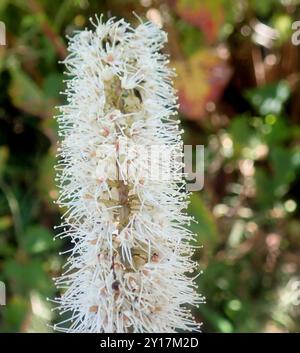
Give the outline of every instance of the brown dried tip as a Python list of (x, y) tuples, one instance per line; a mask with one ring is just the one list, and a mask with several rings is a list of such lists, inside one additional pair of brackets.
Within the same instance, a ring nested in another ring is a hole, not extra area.
[(120, 284), (121, 283), (117, 280), (113, 282), (112, 285), (112, 289), (116, 291), (119, 291)]
[(90, 313), (91, 312), (92, 312), (96, 313), (98, 310), (98, 306), (96, 305), (92, 306), (89, 308)]
[(152, 262), (159, 262), (159, 255), (156, 253), (154, 253), (151, 258)]

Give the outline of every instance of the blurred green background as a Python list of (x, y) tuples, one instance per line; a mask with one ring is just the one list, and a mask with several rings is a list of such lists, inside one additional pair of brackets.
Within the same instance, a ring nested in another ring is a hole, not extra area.
[(168, 32), (169, 42), (166, 49), (178, 74), (176, 81), (180, 104), (180, 116), (185, 132), (185, 144), (205, 144), (205, 185), (202, 191), (193, 193), (189, 211), (198, 222), (193, 227), (203, 248), (197, 251), (196, 258), (204, 274), (198, 278), (200, 292), (207, 297), (207, 303), (194, 312), (198, 320), (204, 322), (203, 330), (210, 332), (300, 332), (300, 218), (300, 83), (300, 47), (291, 43), (292, 23), (300, 18), (300, 1), (296, 0), (200, 0), (102, 0), (0, 0), (0, 21), (5, 22), (7, 45), (0, 47), (0, 278), (7, 286), (7, 305), (0, 308), (0, 332), (52, 332), (46, 325), (56, 318), (45, 298), (57, 295), (51, 278), (59, 275), (64, 259), (57, 254), (65, 245), (60, 241), (53, 242), (53, 226), (59, 223), (60, 214), (53, 202), (58, 195), (54, 182), (54, 170), (57, 135), (57, 125), (53, 117), (56, 113), (54, 106), (64, 103), (58, 91), (63, 90), (63, 66), (57, 62), (66, 56), (65, 35), (89, 25), (88, 18), (96, 13), (125, 18), (131, 22), (137, 22), (131, 11), (160, 25)]

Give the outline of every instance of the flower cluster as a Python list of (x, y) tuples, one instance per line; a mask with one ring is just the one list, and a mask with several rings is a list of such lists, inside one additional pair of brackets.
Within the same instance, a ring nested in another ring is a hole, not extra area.
[[(175, 117), (177, 105), (172, 82), (174, 71), (168, 68), (168, 60), (161, 50), (166, 40), (166, 34), (152, 23), (142, 23), (135, 28), (124, 21), (111, 19), (104, 23), (101, 18), (96, 18), (93, 31), (87, 30), (78, 32), (70, 39), (69, 48), (70, 53), (64, 62), (70, 78), (67, 82), (67, 104), (60, 107), (61, 113), (57, 118), (59, 123), (61, 140), (58, 153), (60, 158), (57, 166), (60, 194), (58, 204), (66, 209), (58, 236), (62, 238), (69, 237), (72, 244), (64, 273), (55, 280), (57, 287), (64, 289), (62, 296), (54, 300), (61, 315), (68, 315), (54, 329), (67, 332), (174, 332), (178, 330), (194, 330), (198, 327), (186, 304), (197, 304), (203, 299), (197, 295), (193, 280), (187, 273), (194, 273), (196, 264), (190, 259), (194, 249), (189, 245), (193, 235), (186, 227), (191, 220), (185, 212), (188, 202), (182, 172), (182, 143), (179, 122)], [(172, 163), (166, 163), (156, 154), (147, 153), (146, 164), (143, 149), (161, 145), (162, 150), (172, 150)], [(154, 178), (150, 173), (146, 173), (148, 162), (152, 160), (155, 170), (169, 170), (172, 178)], [(120, 147), (125, 142), (129, 152), (124, 153)]]

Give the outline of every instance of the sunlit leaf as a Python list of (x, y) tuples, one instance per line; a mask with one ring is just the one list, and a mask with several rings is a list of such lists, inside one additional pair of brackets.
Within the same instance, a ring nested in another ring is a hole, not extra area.
[(272, 144), (281, 142), (286, 141), (289, 137), (291, 132), (286, 120), (288, 120), (280, 117), (279, 117), (267, 115), (265, 121), (266, 119), (266, 123), (263, 133), (264, 131), (264, 137), (267, 143)]
[(175, 10), (181, 18), (199, 28), (203, 32), (208, 43), (212, 43), (216, 41), (218, 37), (220, 29), (224, 22), (225, 17), (224, 14), (224, 4), (223, 0), (200, 0), (202, 1), (194, 0), (176, 0), (172, 2), (175, 3)]
[(278, 83), (272, 84), (267, 85), (246, 91), (245, 96), (260, 115), (274, 114), (277, 115), (281, 114), (283, 108), (283, 104), (286, 102), (290, 95), (290, 89), (288, 84), (284, 81), (279, 81)]
[(181, 112), (189, 118), (194, 120), (202, 118), (206, 113), (206, 104), (209, 102), (216, 102), (223, 92), (224, 88), (230, 77), (231, 71), (226, 62), (219, 57), (214, 50), (207, 49), (203, 49), (194, 54), (188, 59), (185, 61), (176, 61), (173, 63), (177, 71), (178, 76), (175, 81), (175, 85), (179, 92), (178, 93)]
[[(9, 228), (13, 225), (13, 222), (11, 216), (4, 216), (0, 217), (0, 231), (3, 231)], [(1, 251), (3, 249), (0, 249), (0, 253)]]

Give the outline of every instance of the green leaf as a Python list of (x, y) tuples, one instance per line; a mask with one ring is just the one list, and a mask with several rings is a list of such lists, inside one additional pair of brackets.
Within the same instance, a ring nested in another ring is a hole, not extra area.
[[(0, 219), (0, 230), (1, 232), (6, 230), (12, 226), (13, 225), (13, 221), (11, 216), (7, 215), (5, 216), (1, 216)], [(1, 253), (1, 248), (0, 251)]]
[(219, 32), (225, 20), (225, 8), (223, 0), (203, 0), (199, 1), (191, 0), (175, 0), (175, 4), (174, 8), (175, 10), (181, 18), (199, 28), (204, 34), (207, 42), (211, 43), (215, 42), (218, 38)]
[(276, 197), (280, 197), (284, 196), (289, 189), (289, 185), (295, 178), (295, 174), (294, 165), (292, 159), (292, 153), (289, 149), (279, 146), (275, 146), (271, 151), (270, 155), (272, 163), (274, 174), (274, 190)]
[(197, 223), (192, 223), (191, 227), (192, 231), (196, 233), (198, 237), (197, 238), (197, 243), (203, 244), (206, 249), (205, 251), (208, 253), (211, 253), (218, 243), (218, 237), (216, 224), (212, 214), (207, 207), (198, 193), (193, 193), (190, 198), (190, 204), (188, 209), (188, 213), (194, 217)]
[(23, 71), (16, 65), (12, 64), (8, 67), (11, 75), (11, 83), (8, 91), (14, 105), (18, 108), (30, 114), (41, 117), (47, 117), (51, 116), (55, 104), (45, 97), (42, 91), (32, 79)]
[(269, 0), (265, 1), (257, 0), (250, 0), (250, 5), (252, 10), (253, 8), (253, 11), (257, 12), (258, 15), (263, 17), (268, 15), (273, 9), (276, 4), (277, 4), (278, 0)]
[(7, 146), (1, 146), (0, 149), (0, 179), (5, 168), (5, 165), (9, 155), (9, 150)]
[(39, 191), (40, 197), (48, 203), (49, 207), (56, 209), (56, 207), (53, 203), (53, 200), (57, 198), (58, 192), (55, 183), (55, 171), (54, 166), (56, 162), (56, 158), (53, 151), (49, 151), (49, 153), (40, 161), (39, 166), (39, 178), (37, 181), (37, 187)]
[(267, 143), (270, 144), (286, 141), (290, 136), (291, 131), (286, 122), (286, 120), (280, 117), (276, 117), (275, 115), (268, 114), (265, 118), (266, 123), (263, 128), (264, 138)]
[(256, 110), (259, 114), (263, 115), (272, 114), (278, 115), (282, 112), (284, 103), (287, 101), (290, 95), (290, 89), (288, 84), (284, 81), (279, 81), (278, 83), (272, 84), (267, 85), (253, 89), (247, 90), (245, 93), (245, 97)]
[(43, 91), (45, 96), (48, 97), (58, 99), (59, 97), (59, 92), (62, 91), (64, 85), (63, 84), (63, 75), (62, 75), (58, 73), (50, 73), (45, 79), (43, 85)]
[(272, 179), (266, 172), (262, 167), (256, 167), (255, 175), (256, 189), (256, 199), (255, 201), (259, 204), (262, 209), (267, 209), (273, 206), (274, 200), (275, 200), (274, 193), (274, 188)]
[(1, 327), (1, 332), (20, 332), (22, 323), (23, 323), (25, 319), (30, 306), (29, 307), (29, 302), (27, 301), (23, 298), (18, 296), (14, 296), (5, 307), (1, 308), (1, 312), (3, 309), (3, 319), (4, 325), (5, 326)]
[(248, 118), (247, 116), (236, 116), (232, 121), (231, 126), (230, 124), (229, 132), (232, 136), (232, 139), (235, 145), (235, 147), (240, 147), (248, 145), (250, 140), (255, 132), (254, 129), (250, 127), (249, 123)]
[(0, 5), (0, 11), (3, 12), (7, 6), (9, 1), (10, 0), (1, 0)]
[(38, 254), (53, 249), (55, 246), (52, 233), (46, 228), (38, 225), (32, 225), (34, 226), (30, 226), (25, 230), (24, 241), (24, 245), (27, 252), (31, 254)]
[(293, 152), (286, 148), (279, 146), (274, 146), (270, 152), (271, 171), (268, 173), (261, 167), (256, 168), (255, 178), (257, 191), (256, 192), (256, 200), (262, 207), (267, 208), (273, 206), (275, 202), (281, 199), (289, 190), (291, 184), (295, 179), (296, 175), (295, 171), (297, 166), (293, 161)]
[(287, 14), (277, 14), (273, 17), (271, 25), (275, 29), (276, 29), (279, 35), (279, 43), (282, 43), (287, 41), (290, 40), (292, 33), (292, 24), (293, 20), (292, 17)]
[(204, 319), (204, 321), (211, 325), (213, 329), (217, 332), (228, 333), (232, 333), (234, 330), (232, 323), (214, 309), (206, 305), (200, 305), (199, 307), (199, 311), (202, 315)]
[(8, 260), (4, 265), (4, 274), (7, 282), (11, 282), (11, 286), (14, 293), (19, 293), (23, 295), (27, 295), (33, 288), (38, 291), (45, 296), (49, 296), (53, 294), (53, 284), (49, 276), (45, 270), (41, 261), (37, 260), (32, 260), (29, 262), (21, 262), (14, 260)]

